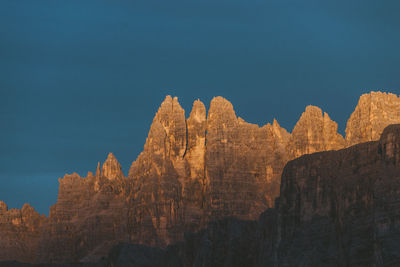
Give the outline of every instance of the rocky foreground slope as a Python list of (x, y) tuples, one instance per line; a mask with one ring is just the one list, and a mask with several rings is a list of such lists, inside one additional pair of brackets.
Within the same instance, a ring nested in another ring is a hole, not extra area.
[[(312, 210), (323, 216), (332, 213), (344, 212), (341, 208), (356, 199), (367, 197), (364, 193), (365, 180), (357, 180), (361, 191), (346, 193), (334, 193), (336, 180), (330, 180), (329, 185), (321, 181), (323, 175), (332, 176), (331, 172), (321, 173), (331, 165), (330, 160), (321, 159), (321, 164), (326, 164), (325, 169), (308, 166), (306, 161), (298, 168), (304, 171), (305, 182), (292, 184), (287, 177), (291, 162), (286, 168), (281, 180), (282, 170), (287, 162), (302, 155), (327, 150), (336, 150), (361, 142), (377, 140), (385, 127), (392, 123), (400, 123), (400, 97), (391, 94), (373, 92), (362, 96), (347, 125), (345, 139), (337, 131), (337, 124), (317, 107), (309, 105), (290, 134), (275, 121), (262, 127), (248, 123), (236, 116), (231, 103), (221, 97), (214, 98), (207, 113), (203, 103), (196, 100), (188, 119), (176, 98), (167, 97), (161, 105), (153, 121), (143, 151), (132, 165), (127, 178), (123, 174), (116, 158), (111, 153), (102, 167), (98, 166), (95, 174), (90, 173), (83, 178), (76, 174), (68, 175), (61, 179), (57, 203), (51, 207), (48, 219), (29, 209), (29, 213), (8, 208), (3, 202), (0, 206), (0, 260), (17, 260), (25, 262), (48, 262), (97, 261), (119, 242), (126, 242), (164, 247), (174, 242), (184, 240), (184, 232), (194, 232), (206, 227), (210, 223), (229, 216), (239, 219), (238, 223), (248, 225), (243, 220), (256, 220), (262, 212), (277, 205), (280, 209), (270, 210), (261, 216), (261, 220), (279, 222), (253, 236), (268, 235), (263, 250), (256, 255), (274, 263), (286, 255), (296, 255), (296, 247), (289, 247), (285, 250), (276, 250), (290, 237), (303, 234), (318, 235), (310, 230), (298, 228), (304, 218), (309, 219)], [(358, 157), (348, 152), (326, 152), (331, 153), (345, 153), (334, 159), (335, 164), (331, 171), (344, 171), (369, 164), (366, 153), (378, 154), (371, 148), (363, 148)], [(332, 244), (339, 252), (332, 254), (347, 259), (344, 250), (350, 241), (340, 240)], [(327, 221), (323, 232), (330, 234), (337, 225)], [(193, 236), (193, 248), (200, 241), (201, 232)], [(281, 186), (281, 195), (279, 203), (273, 203)], [(295, 195), (304, 187), (309, 187), (303, 195)], [(337, 178), (341, 186), (345, 186), (344, 178)], [(30, 217), (17, 221), (16, 217), (23, 218), (25, 213)], [(300, 173), (296, 172), (289, 177), (300, 177)], [(309, 182), (307, 175), (318, 178)], [(202, 230), (210, 231), (218, 236), (219, 230)], [(336, 203), (342, 203), (334, 208), (327, 208)], [(352, 229), (338, 228), (346, 233)], [(230, 230), (236, 232), (235, 223)], [(213, 258), (204, 253), (203, 258)], [(299, 243), (300, 246), (312, 245)], [(352, 151), (353, 147), (343, 151)], [(278, 237), (275, 232), (283, 234)]]

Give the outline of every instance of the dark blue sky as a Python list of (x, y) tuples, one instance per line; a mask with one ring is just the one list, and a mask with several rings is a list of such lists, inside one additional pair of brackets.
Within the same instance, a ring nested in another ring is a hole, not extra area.
[(42, 213), (48, 213), (49, 206), (55, 203), (58, 189), (58, 177), (76, 171), (81, 175), (94, 170), (98, 161), (104, 161), (108, 152), (112, 151), (122, 164), (125, 173), (142, 149), (153, 117), (159, 105), (167, 94), (176, 95), (188, 114), (194, 100), (199, 98), (208, 105), (213, 96), (222, 95), (232, 102), (238, 115), (248, 121), (262, 125), (276, 118), (290, 132), (307, 104), (318, 105), (338, 122), (342, 131), (361, 94), (373, 90), (381, 90), (399, 93), (400, 83), (400, 5), (400, 1), (340, 0), (331, 1), (311, 0), (265, 0), (139, 1), (25, 0), (0, 0), (0, 119), (1, 123), (0, 144), (0, 199), (6, 201), (10, 207), (20, 208), (24, 202), (30, 202)]

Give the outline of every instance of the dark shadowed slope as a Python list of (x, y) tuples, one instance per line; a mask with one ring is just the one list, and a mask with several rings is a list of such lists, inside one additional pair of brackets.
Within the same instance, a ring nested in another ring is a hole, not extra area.
[[(248, 123), (236, 116), (232, 104), (221, 96), (212, 99), (208, 113), (201, 101), (195, 101), (188, 119), (177, 98), (166, 97), (153, 120), (143, 151), (133, 163), (129, 175), (125, 177), (117, 160), (111, 152), (102, 166), (98, 165), (96, 173), (81, 177), (77, 174), (65, 175), (60, 181), (57, 203), (52, 207), (48, 218), (39, 216), (32, 208), (11, 211), (2, 203), (0, 217), (0, 259), (30, 262), (58, 262), (97, 261), (119, 242), (128, 242), (165, 248), (169, 244), (184, 240), (184, 232), (195, 232), (206, 227), (211, 222), (231, 216), (243, 220), (256, 220), (263, 211), (272, 207), (281, 187), (281, 215), (277, 220), (282, 220), (281, 237), (292, 238), (297, 229), (302, 212), (309, 210), (321, 212), (321, 216), (333, 212), (341, 212), (341, 207), (359, 196), (358, 191), (350, 198), (345, 191), (334, 194), (336, 186), (345, 186), (347, 177), (360, 169), (377, 155), (372, 148), (363, 144), (355, 155), (348, 152), (329, 152), (321, 154), (321, 162), (312, 167), (309, 173), (296, 172), (288, 176), (288, 165), (281, 179), (282, 170), (288, 161), (305, 154), (334, 149), (340, 149), (355, 143), (377, 140), (385, 127), (394, 122), (400, 123), (400, 99), (397, 95), (373, 92), (362, 96), (347, 125), (346, 138), (337, 133), (337, 124), (318, 107), (308, 106), (290, 134), (275, 121), (262, 127)], [(354, 185), (364, 191), (365, 181), (354, 177)], [(275, 258), (297, 252), (289, 249), (273, 254)], [(293, 185), (290, 181), (300, 175), (308, 182)], [(325, 233), (337, 228), (336, 224), (327, 223)], [(332, 257), (345, 257), (340, 246)], [(309, 162), (305, 160), (298, 169), (307, 169)], [(303, 187), (308, 189), (304, 195), (296, 195)], [(339, 178), (333, 181), (331, 175), (340, 171)], [(325, 187), (319, 188), (322, 179), (328, 179)], [(333, 155), (333, 162), (322, 155)], [(341, 202), (337, 209), (327, 208)], [(315, 155), (302, 157), (299, 162), (308, 157), (314, 159)], [(366, 248), (360, 248), (361, 253), (366, 253)], [(283, 214), (285, 208), (288, 213), (288, 218)], [(311, 201), (312, 194), (318, 194)], [(359, 231), (369, 231), (368, 227)], [(352, 151), (353, 147), (343, 151)], [(300, 210), (295, 212), (297, 205)]]

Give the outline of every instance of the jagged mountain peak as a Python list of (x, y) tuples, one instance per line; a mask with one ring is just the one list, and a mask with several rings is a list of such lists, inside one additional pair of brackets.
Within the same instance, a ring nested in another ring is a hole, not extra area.
[(95, 177), (97, 178), (101, 176), (101, 167), (100, 162), (98, 162), (97, 167), (95, 173)]
[(220, 109), (233, 110), (233, 106), (231, 102), (225, 98), (221, 96), (215, 96), (217, 97), (213, 97), (210, 103), (210, 111), (216, 109)]
[(303, 114), (303, 115), (314, 114), (322, 115), (322, 109), (317, 106), (313, 105), (307, 105)]
[(178, 100), (178, 97), (173, 97), (169, 95), (167, 95), (163, 102), (161, 104), (156, 114), (155, 119), (157, 119), (160, 121), (165, 121), (169, 119), (173, 114), (180, 113), (185, 113)]
[(329, 115), (325, 111), (325, 113), (318, 107), (310, 105), (305, 108), (305, 110), (296, 124), (292, 132), (288, 146), (289, 155), (293, 158), (306, 154), (327, 150), (338, 149), (343, 148), (344, 144), (344, 138), (336, 132), (338, 127), (337, 123), (330, 119)]
[(200, 122), (205, 121), (206, 117), (206, 108), (203, 102), (198, 99), (193, 102), (193, 103), (191, 112), (189, 116), (188, 120), (194, 120), (198, 122)]
[(0, 212), (6, 212), (8, 209), (8, 207), (6, 203), (0, 200)]
[(107, 157), (106, 161), (103, 163), (101, 171), (101, 175), (111, 180), (124, 177), (124, 176), (121, 165), (120, 164), (114, 155), (110, 152)]
[(113, 153), (112, 152), (108, 152), (110, 153), (107, 155), (106, 161), (113, 161), (117, 160)]
[[(183, 239), (183, 232), (192, 232), (202, 228), (210, 221), (230, 216), (248, 220), (258, 218), (261, 212), (274, 205), (274, 201), (279, 194), (282, 171), (288, 161), (304, 154), (327, 150), (334, 150), (346, 147), (343, 137), (337, 133), (337, 124), (317, 106), (307, 106), (290, 135), (275, 119), (262, 127), (248, 123), (237, 117), (232, 104), (224, 97), (215, 97), (211, 102), (208, 112), (200, 100), (194, 101), (189, 117), (185, 119), (185, 112), (175, 97), (167, 96), (160, 106), (154, 118), (143, 150), (131, 167), (128, 179), (115, 179), (124, 177), (121, 166), (115, 156), (111, 152), (102, 166), (98, 164), (94, 177), (90, 175), (85, 179), (76, 174), (66, 175), (61, 179), (57, 204), (53, 206), (45, 228), (31, 228), (26, 235), (28, 239), (32, 236), (36, 238), (23, 243), (31, 246), (28, 261), (41, 254), (41, 261), (51, 260), (58, 262), (69, 260), (79, 261), (86, 257), (104, 256), (113, 243), (128, 240), (149, 245), (163, 246)], [(373, 93), (362, 97), (355, 114), (361, 114), (359, 121), (369, 121), (372, 117), (363, 115), (363, 110), (373, 110), (372, 123), (349, 123), (352, 132), (378, 130), (382, 125), (399, 119), (400, 114), (396, 112), (398, 98), (392, 94)], [(392, 156), (392, 151), (397, 151), (397, 142), (391, 142), (390, 132), (382, 139), (381, 151), (389, 162), (400, 162)], [(19, 216), (16, 210), (7, 213), (5, 226), (0, 231), (7, 231), (10, 243), (20, 246), (14, 226), (10, 227), (14, 215)], [(5, 254), (16, 255), (11, 253), (13, 248), (2, 249)], [(60, 253), (58, 244), (67, 244), (65, 249)], [(4, 205), (0, 202), (0, 213), (5, 214)]]
[(346, 139), (347, 147), (361, 142), (363, 142), (378, 140), (383, 130), (387, 125), (400, 123), (400, 97), (395, 94), (379, 92), (372, 92), (360, 96), (357, 106), (347, 122), (346, 131)]
[(223, 97), (219, 96), (212, 98), (210, 104), (207, 119), (207, 123), (211, 123), (215, 121), (217, 123), (225, 121), (226, 122), (230, 121), (233, 122), (237, 120), (237, 117), (234, 110), (232, 103)]

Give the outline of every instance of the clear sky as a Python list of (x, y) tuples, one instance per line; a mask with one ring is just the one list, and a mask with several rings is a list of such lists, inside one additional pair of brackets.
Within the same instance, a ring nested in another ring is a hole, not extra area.
[(375, 89), (399, 94), (400, 82), (400, 0), (336, 0), (332, 1), (312, 0), (181, 0), (144, 1), (64, 0), (0, 0), (0, 200), (4, 200), (12, 208), (20, 208), (24, 202), (30, 202), (39, 212), (47, 214), (49, 206), (55, 203), (58, 189), (58, 178), (75, 171), (82, 175), (95, 170), (98, 161), (104, 161), (108, 152), (113, 152), (121, 163), (125, 173), (142, 149), (153, 117), (159, 105), (167, 94), (176, 95), (188, 114), (193, 101), (198, 98), (208, 105), (213, 96), (221, 95), (232, 102), (238, 115), (250, 122), (262, 125), (275, 119), (290, 132), (307, 104), (318, 105), (338, 122), (341, 133), (361, 94)]

